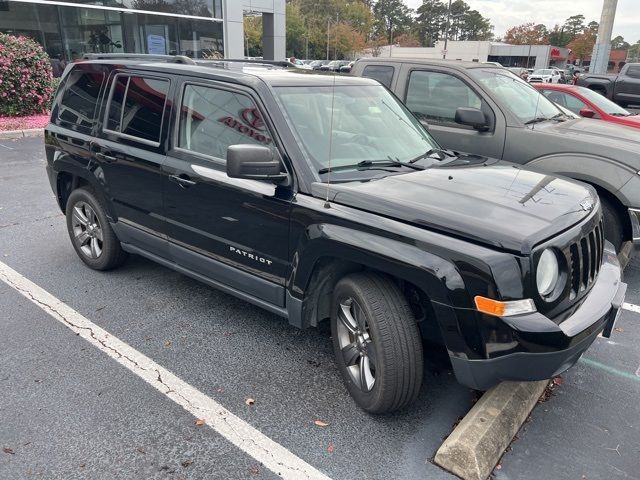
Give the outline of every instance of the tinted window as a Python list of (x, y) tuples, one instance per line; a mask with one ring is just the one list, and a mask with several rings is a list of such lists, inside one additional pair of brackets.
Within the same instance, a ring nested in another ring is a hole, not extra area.
[(640, 78), (640, 66), (634, 65), (635, 66), (631, 66), (628, 68), (627, 75), (636, 78)]
[(263, 121), (260, 113), (253, 102), (248, 96), (214, 88), (194, 85), (186, 85), (184, 92), (180, 116), (178, 147), (195, 152), (222, 159), (226, 159), (227, 148), (232, 145), (241, 144), (253, 144), (272, 145), (272, 140)]
[(113, 85), (107, 120), (107, 129), (112, 131), (117, 132), (153, 142), (159, 142), (163, 115), (169, 84), (167, 80), (140, 77), (136, 76), (117, 76)]
[(435, 122), (446, 123), (454, 123), (456, 108), (463, 107), (481, 108), (481, 100), (473, 90), (459, 78), (443, 73), (424, 71), (413, 71), (410, 76), (406, 104), (410, 110), (419, 117)]
[(95, 112), (101, 85), (104, 77), (102, 73), (85, 73), (77, 71), (73, 71), (69, 75), (65, 83), (65, 89), (63, 94), (58, 112), (59, 119), (84, 128), (90, 129), (95, 119)]
[(389, 88), (390, 88), (394, 73), (394, 67), (385, 65), (369, 65), (364, 68), (362, 76), (374, 79), (378, 81), (382, 84)]

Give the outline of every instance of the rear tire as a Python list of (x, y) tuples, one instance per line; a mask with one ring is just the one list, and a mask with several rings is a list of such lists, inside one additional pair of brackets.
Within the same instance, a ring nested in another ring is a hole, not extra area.
[(400, 409), (415, 401), (419, 393), (423, 376), (423, 355), (421, 337), (413, 314), (404, 296), (396, 284), (388, 276), (372, 273), (354, 273), (340, 280), (334, 289), (332, 306), (331, 329), (337, 364), (349, 392), (359, 406), (370, 413), (381, 414)]
[(624, 229), (622, 220), (619, 211), (610, 200), (601, 195), (599, 196), (603, 207), (604, 227), (604, 238), (613, 244), (617, 252), (619, 252), (624, 240)]
[(66, 209), (67, 228), (73, 246), (81, 260), (89, 267), (96, 270), (108, 270), (118, 267), (126, 260), (127, 256), (109, 223), (104, 209), (92, 190), (84, 187), (73, 191), (67, 200)]

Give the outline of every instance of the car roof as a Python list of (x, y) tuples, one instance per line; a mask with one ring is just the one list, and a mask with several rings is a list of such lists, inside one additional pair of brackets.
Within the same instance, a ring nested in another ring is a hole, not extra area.
[(77, 63), (117, 66), (123, 68), (131, 68), (182, 75), (195, 75), (201, 77), (230, 80), (240, 84), (254, 85), (258, 82), (263, 82), (271, 86), (311, 86), (380, 85), (377, 81), (366, 78), (338, 74), (331, 72), (322, 72), (283, 66), (268, 63), (221, 60), (195, 60), (191, 63), (179, 63), (145, 58), (128, 59), (109, 58), (83, 61)]
[(450, 67), (460, 70), (483, 68), (504, 69), (504, 67), (496, 66), (498, 65), (477, 62), (457, 60), (447, 59), (410, 58), (388, 57), (385, 58), (376, 57), (372, 58), (361, 58), (355, 63), (404, 63), (421, 65), (419, 64), (440, 65)]

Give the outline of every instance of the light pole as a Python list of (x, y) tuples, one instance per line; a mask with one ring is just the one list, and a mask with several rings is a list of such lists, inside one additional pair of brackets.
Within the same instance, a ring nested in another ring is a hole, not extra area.
[(447, 17), (445, 32), (445, 40), (443, 54), (443, 59), (447, 59), (446, 58), (448, 43), (448, 38), (450, 25), (451, 13), (451, 8), (452, 0), (449, 0), (448, 4)]

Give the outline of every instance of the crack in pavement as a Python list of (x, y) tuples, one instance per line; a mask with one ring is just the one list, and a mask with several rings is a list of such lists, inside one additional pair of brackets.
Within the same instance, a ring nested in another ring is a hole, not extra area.
[(225, 408), (210, 397), (185, 382), (171, 372), (93, 323), (68, 305), (31, 282), (0, 261), (0, 280), (21, 294), (51, 316), (100, 349), (197, 418), (203, 418), (208, 426), (242, 451), (249, 455), (279, 476), (289, 479), (330, 480), (327, 476)]

